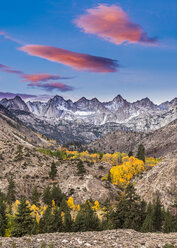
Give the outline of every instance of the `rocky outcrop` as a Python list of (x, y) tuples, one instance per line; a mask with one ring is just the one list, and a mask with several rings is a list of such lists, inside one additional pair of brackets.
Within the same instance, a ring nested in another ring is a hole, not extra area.
[(172, 206), (177, 196), (177, 154), (175, 157), (174, 154), (169, 154), (162, 162), (148, 171), (143, 173), (141, 179), (136, 178), (136, 185), (137, 193), (144, 199), (148, 202), (151, 202), (159, 195), (162, 205), (166, 207), (166, 208)]
[(166, 244), (170, 244), (177, 245), (177, 233), (166, 234), (158, 233), (149, 233), (145, 234), (141, 233), (131, 230), (108, 230), (110, 231), (94, 232), (72, 233), (64, 233), (44, 234), (35, 236), (18, 238), (0, 238), (1, 247), (4, 248), (16, 247), (17, 248), (39, 248), (43, 247), (50, 248), (77, 248), (75, 247), (86, 248), (90, 247), (97, 248), (157, 248), (162, 248)]

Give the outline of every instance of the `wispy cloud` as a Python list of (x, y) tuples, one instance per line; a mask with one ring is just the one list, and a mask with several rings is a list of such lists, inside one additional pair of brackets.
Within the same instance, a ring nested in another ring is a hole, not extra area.
[(12, 37), (5, 32), (4, 31), (0, 31), (0, 35), (4, 37), (6, 39), (21, 45), (25, 45), (25, 43)]
[(45, 82), (51, 80), (66, 79), (71, 79), (71, 77), (64, 77), (57, 75), (53, 75), (45, 73), (42, 74), (42, 73), (38, 74), (25, 74), (21, 77), (24, 79), (24, 82)]
[(44, 90), (50, 91), (57, 90), (63, 92), (70, 91), (74, 90), (74, 88), (66, 84), (65, 84), (58, 82), (51, 82), (43, 84), (38, 82), (33, 82), (35, 83), (31, 83), (27, 85), (31, 87), (36, 87), (40, 88)]
[(24, 73), (22, 71), (18, 70), (16, 70), (10, 67), (3, 64), (0, 64), (0, 70), (7, 73), (18, 74), (22, 75)]
[(143, 44), (154, 45), (157, 43), (157, 39), (155, 38), (148, 37), (147, 33), (143, 29), (141, 26), (131, 21), (129, 17), (123, 9), (117, 5), (113, 5), (99, 4), (97, 7), (86, 10), (86, 14), (80, 16), (74, 20), (74, 23), (86, 33), (96, 34), (104, 39), (116, 44), (119, 45), (123, 43), (139, 43)]
[(94, 72), (99, 72), (103, 73), (112, 72), (116, 72), (118, 67), (118, 61), (107, 58), (94, 56), (86, 54), (73, 52), (71, 51), (60, 48), (48, 46), (40, 45), (27, 45), (22, 47), (19, 49), (31, 55), (47, 59), (48, 60), (54, 62), (61, 63), (74, 68), (78, 70), (84, 70)]

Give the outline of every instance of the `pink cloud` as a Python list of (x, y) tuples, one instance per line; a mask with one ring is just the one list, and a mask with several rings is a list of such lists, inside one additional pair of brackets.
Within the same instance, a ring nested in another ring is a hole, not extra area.
[(73, 52), (65, 49), (48, 46), (40, 45), (27, 45), (22, 47), (19, 49), (31, 55), (47, 59), (48, 60), (54, 62), (61, 63), (74, 68), (78, 70), (82, 70), (96, 72), (100, 72), (104, 73), (109, 72), (116, 72), (117, 70), (118, 65), (116, 60), (114, 60), (107, 58), (94, 56), (86, 54)]
[(57, 82), (52, 82), (43, 84), (38, 82), (34, 82), (27, 85), (31, 87), (36, 87), (41, 88), (48, 91), (57, 90), (64, 92), (68, 91), (72, 91), (74, 88), (66, 84), (61, 83)]
[(0, 70), (7, 73), (18, 74), (23, 74), (23, 72), (18, 70), (15, 70), (8, 66), (1, 64), (0, 65)]
[(109, 5), (101, 4), (96, 7), (91, 9), (87, 9), (86, 14), (80, 16), (74, 20), (75, 24), (80, 28), (86, 33), (96, 34), (104, 39), (116, 44), (119, 45), (123, 43), (141, 43), (153, 45), (157, 42), (156, 38), (149, 38), (141, 26), (131, 21), (127, 14), (119, 6), (113, 5)]
[(24, 82), (45, 82), (49, 80), (67, 79), (70, 79), (66, 77), (62, 77), (58, 75), (53, 75), (45, 73), (43, 74), (24, 74), (22, 77), (24, 78)]

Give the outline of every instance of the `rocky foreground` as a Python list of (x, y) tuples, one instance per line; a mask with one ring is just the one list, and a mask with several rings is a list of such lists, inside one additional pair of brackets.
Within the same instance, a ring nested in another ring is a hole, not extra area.
[(158, 233), (148, 233), (144, 234), (131, 230), (108, 230), (110, 231), (94, 232), (72, 233), (63, 233), (45, 234), (28, 237), (18, 238), (0, 238), (0, 247), (7, 248), (52, 248), (73, 248), (80, 247), (85, 248), (83, 247), (106, 248), (114, 247), (131, 248), (162, 248), (166, 244), (170, 244), (177, 245), (177, 233), (166, 234)]

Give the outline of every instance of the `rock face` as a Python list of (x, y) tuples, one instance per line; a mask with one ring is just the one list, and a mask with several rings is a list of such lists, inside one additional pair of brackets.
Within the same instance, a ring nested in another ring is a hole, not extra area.
[[(22, 121), (28, 126), (32, 126), (36, 131), (49, 136), (52, 137), (54, 133), (60, 143), (66, 143), (69, 141), (79, 141), (88, 142), (97, 138), (110, 131), (107, 127), (111, 127), (111, 131), (116, 130), (122, 130), (141, 131), (141, 132), (158, 129), (166, 125), (177, 118), (177, 97), (170, 102), (166, 102), (159, 105), (156, 105), (147, 98), (131, 103), (123, 99), (120, 94), (111, 101), (107, 102), (101, 102), (96, 98), (89, 100), (84, 97), (75, 102), (67, 100), (60, 96), (56, 96), (47, 102), (28, 102), (26, 103), (18, 96), (13, 99), (4, 99), (0, 101), (0, 103), (11, 111)], [(62, 138), (64, 131), (66, 134), (65, 126), (69, 126), (72, 134), (77, 133), (77, 134), (68, 136), (66, 139)], [(45, 131), (49, 126), (52, 131), (51, 133)]]
[(91, 150), (95, 150), (101, 152), (110, 153), (118, 151), (121, 152), (127, 152), (131, 151), (136, 152), (139, 144), (143, 144), (145, 147), (146, 151), (146, 155), (151, 156), (161, 157), (166, 155), (171, 152), (175, 152), (177, 149), (177, 118), (176, 120), (172, 122), (168, 125), (153, 132), (143, 133), (131, 132), (127, 132), (115, 131), (108, 134), (102, 137), (102, 138), (90, 143), (85, 146), (85, 149)]
[(45, 234), (28, 237), (16, 238), (0, 238), (1, 246), (3, 248), (7, 248), (11, 247), (12, 243), (15, 243), (17, 248), (39, 248), (43, 247), (64, 248), (85, 247), (102, 248), (106, 247), (107, 248), (162, 248), (166, 244), (170, 244), (177, 245), (177, 233), (166, 234), (156, 233), (149, 233), (145, 234), (141, 233), (131, 230), (108, 230), (110, 231), (94, 232), (72, 233), (63, 233)]
[(160, 163), (149, 171), (143, 173), (142, 178), (143, 179), (136, 179), (136, 185), (137, 193), (144, 199), (148, 202), (152, 201), (158, 196), (160, 197), (161, 201), (161, 202), (166, 208), (173, 205), (174, 203), (175, 198), (177, 195), (177, 154), (176, 152), (176, 157), (174, 154), (170, 154)]

